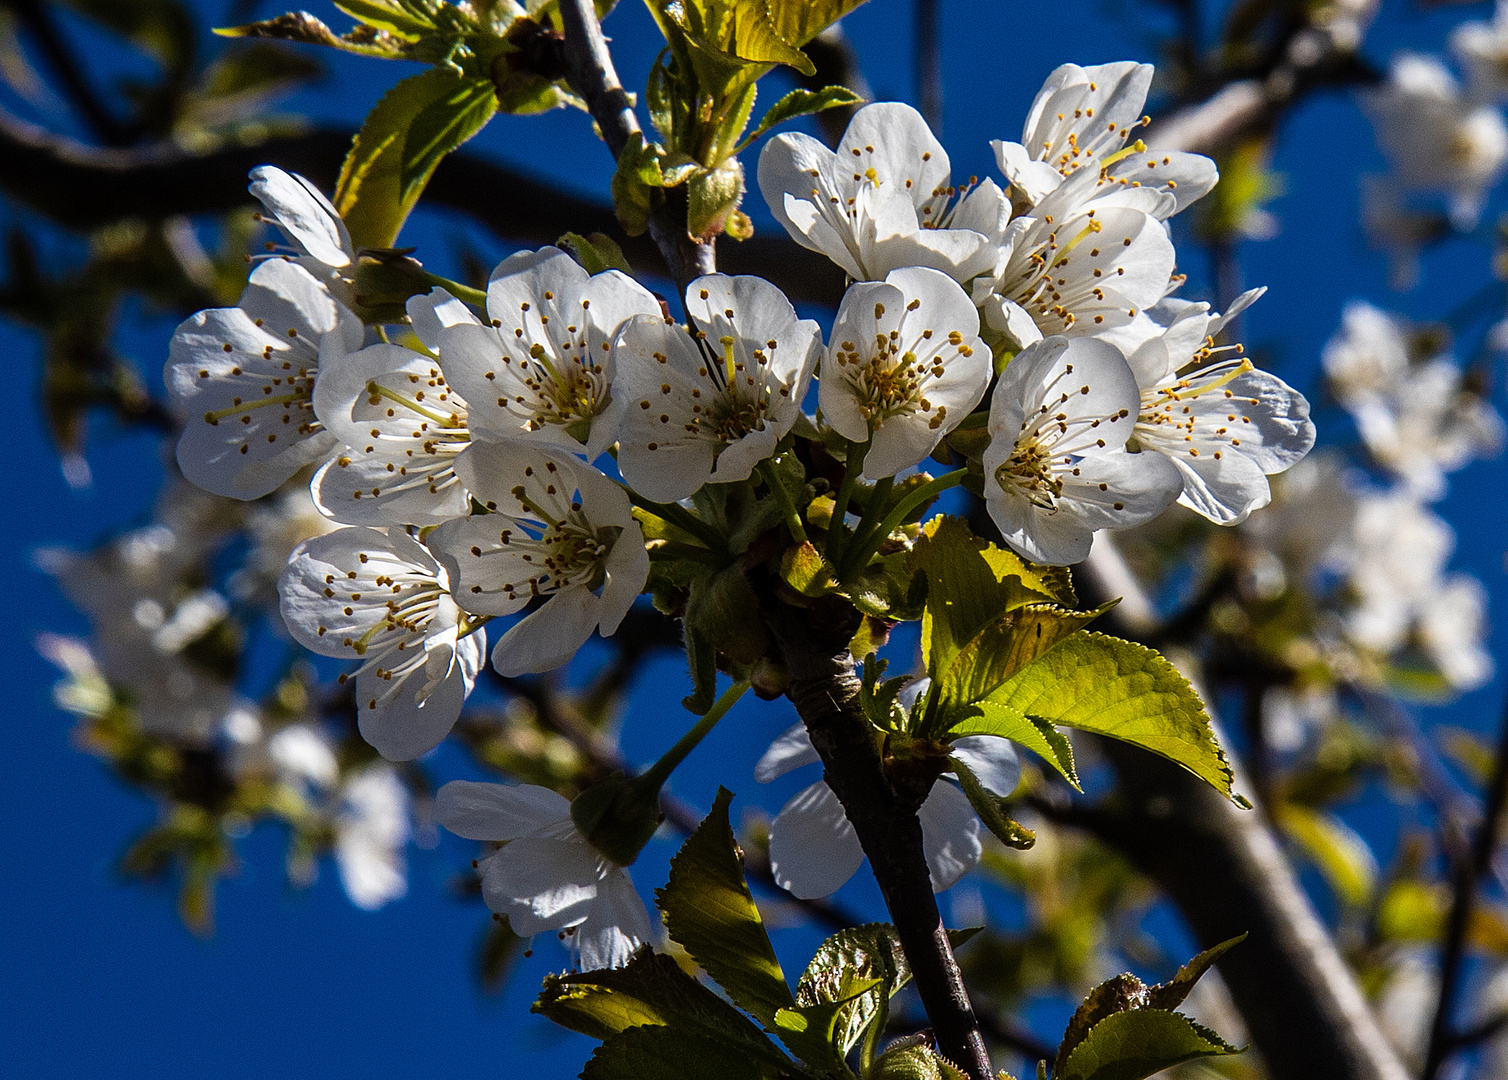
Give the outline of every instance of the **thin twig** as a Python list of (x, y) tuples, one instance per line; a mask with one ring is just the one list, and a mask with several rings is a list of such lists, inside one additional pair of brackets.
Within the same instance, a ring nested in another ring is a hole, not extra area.
[(941, 138), (943, 99), (943, 84), (941, 68), (939, 21), (941, 0), (916, 0), (915, 15), (916, 82), (919, 110), (934, 134)]
[(1484, 814), (1467, 857), (1454, 860), (1452, 905), (1447, 920), (1442, 955), (1439, 993), (1431, 1025), (1429, 1045), (1421, 1080), (1434, 1080), (1450, 1053), (1460, 1045), (1450, 1036), (1451, 1015), (1465, 952), (1466, 936), (1475, 902), (1478, 882), (1488, 869), (1498, 842), (1504, 806), (1508, 798), (1508, 710), (1505, 711), (1492, 773), (1485, 796)]

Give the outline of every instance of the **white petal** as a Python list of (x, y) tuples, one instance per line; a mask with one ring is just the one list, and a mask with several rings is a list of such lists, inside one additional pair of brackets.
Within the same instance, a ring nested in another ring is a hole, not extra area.
[(583, 646), (597, 626), (602, 607), (601, 599), (585, 588), (570, 588), (557, 593), (543, 605), (509, 629), (497, 643), (492, 656), (493, 667), (503, 676), (512, 677), (551, 670), (568, 662)]
[(457, 780), (446, 783), (436, 795), (434, 807), (435, 819), (451, 832), (468, 839), (486, 841), (512, 840), (569, 820), (570, 801), (548, 788), (528, 784), (510, 785)]
[(923, 834), (923, 850), (931, 875), (933, 892), (941, 892), (949, 888), (978, 864), (982, 851), (979, 820), (966, 796), (950, 782), (940, 779), (934, 785), (918, 812)]
[(465, 324), (479, 325), (479, 320), (467, 305), (442, 288), (436, 287), (431, 292), (410, 297), (406, 303), (406, 311), (415, 335), (430, 351), (439, 351), (442, 330), (446, 327)]
[(994, 736), (965, 736), (951, 743), (951, 753), (969, 767), (985, 789), (1001, 798), (1009, 797), (1019, 784), (1021, 773), (1020, 758), (1010, 740)]
[(575, 943), (580, 951), (582, 971), (625, 966), (637, 948), (653, 941), (654, 929), (644, 902), (635, 889), (625, 869), (614, 867), (602, 878), (586, 919), (575, 930)]
[(353, 248), (349, 233), (336, 210), (319, 190), (302, 177), (271, 166), (262, 166), (252, 171), (249, 189), (288, 234), (291, 240), (319, 262), (331, 267), (343, 267), (351, 262)]
[(595, 850), (573, 833), (568, 837), (530, 835), (511, 841), (488, 860), (483, 879), (483, 895), (490, 909), (507, 915), (514, 932), (525, 937), (541, 932), (574, 925), (587, 918), (599, 889), (599, 857)]
[(756, 764), (754, 770), (756, 782), (767, 783), (797, 768), (820, 762), (820, 757), (811, 742), (803, 723), (798, 722), (775, 739)]
[(771, 823), (769, 841), (772, 874), (779, 885), (800, 899), (814, 899), (828, 895), (840, 888), (860, 866), (864, 858), (862, 848), (836, 796), (824, 782), (818, 781), (793, 797)]

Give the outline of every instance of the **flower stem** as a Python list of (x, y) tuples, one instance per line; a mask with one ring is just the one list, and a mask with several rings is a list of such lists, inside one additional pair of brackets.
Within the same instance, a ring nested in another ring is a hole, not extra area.
[(712, 707), (658, 760), (633, 782), (655, 790), (662, 786), (674, 770), (739, 700), (749, 687), (749, 681), (736, 681), (714, 703)]
[(853, 574), (863, 569), (884, 539), (921, 505), (964, 480), (968, 473), (968, 469), (958, 469), (940, 476), (917, 488), (903, 497), (878, 525), (871, 529), (858, 540), (841, 567), (840, 580), (845, 581)]
[(487, 295), (485, 291), (476, 289), (427, 271), (424, 271), (424, 277), (433, 286), (443, 288), (459, 299), (484, 311), (486, 310)]
[(799, 544), (805, 543), (807, 539), (801, 517), (769, 459), (760, 462), (758, 467), (759, 473), (771, 490), (771, 494), (780, 504), (785, 520), (793, 541)]
[(623, 488), (632, 504), (668, 522), (698, 538), (711, 550), (719, 552), (725, 550), (725, 540), (718, 531), (680, 505), (658, 503), (647, 499), (623, 483)]
[(844, 474), (836, 495), (826, 543), (826, 553), (830, 563), (840, 558), (847, 535), (845, 519), (854, 488), (859, 481), (864, 459), (871, 444), (867, 441), (859, 444), (849, 442)]

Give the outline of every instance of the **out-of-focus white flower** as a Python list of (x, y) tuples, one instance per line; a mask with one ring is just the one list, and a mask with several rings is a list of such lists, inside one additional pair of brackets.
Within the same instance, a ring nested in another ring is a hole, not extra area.
[(624, 325), (613, 350), (619, 369), (613, 395), (624, 403), (618, 464), (626, 481), (638, 492), (655, 501), (670, 502), (689, 496), (704, 484), (747, 479), (759, 463), (773, 455), (777, 442), (793, 427), (822, 345), (817, 323), (799, 319), (787, 298), (776, 287), (757, 277), (710, 275), (692, 281), (685, 292), (690, 331), (658, 315), (636, 317)]
[(1445, 355), (1417, 364), (1412, 363), (1403, 330), (1394, 318), (1363, 302), (1352, 302), (1345, 311), (1342, 328), (1324, 349), (1323, 364), (1335, 395), (1354, 416), (1363, 442), (1376, 461), (1405, 481), (1421, 498), (1436, 499), (1445, 493), (1447, 473), (1500, 449), (1504, 436), (1503, 420), (1490, 403), (1464, 388), (1461, 370)]
[(363, 660), (355, 675), (359, 727), (364, 739), (390, 760), (410, 760), (432, 749), (448, 734), (470, 692), (485, 651), (485, 630), (468, 631), (461, 626), (462, 614), (450, 595), (444, 568), (420, 544), (396, 529), (386, 533), (367, 528), (347, 528), (308, 540), (296, 548), (278, 585), (284, 622), (300, 644), (321, 655)]
[(1358, 600), (1347, 616), (1347, 631), (1354, 640), (1380, 652), (1390, 652), (1402, 646), (1421, 604), (1431, 602), (1456, 541), (1451, 527), (1405, 491), (1385, 493), (1366, 493), (1360, 498), (1352, 534), (1353, 554), (1347, 579)]
[(610, 343), (626, 321), (638, 315), (658, 316), (661, 308), (652, 293), (622, 273), (612, 270), (591, 277), (571, 256), (552, 246), (513, 254), (494, 269), (488, 288), (489, 325), (461, 321), (442, 332), (438, 349), (442, 367), (452, 386), (472, 403), (472, 424), (478, 431), (565, 447), (594, 459), (617, 439), (624, 404), (612, 396), (616, 360)]
[(1099, 174), (1103, 185), (1147, 187), (1172, 196), (1158, 208), (1161, 216), (1171, 216), (1209, 192), (1218, 180), (1218, 169), (1210, 158), (1191, 153), (1148, 151), (1140, 141), (1127, 144), (1132, 134), (1147, 121), (1142, 112), (1153, 77), (1153, 65), (1119, 62), (1083, 68), (1073, 64), (1062, 65), (1049, 75), (1030, 108), (1020, 143), (993, 141), (999, 167), (1023, 202), (1034, 207), (1070, 174), (1086, 169)]
[(1485, 587), (1475, 578), (1465, 575), (1449, 575), (1438, 584), (1432, 595), (1420, 604), (1418, 615), (1418, 634), (1425, 651), (1441, 674), (1454, 689), (1463, 692), (1478, 688), (1491, 680), (1494, 672), (1494, 663), (1484, 644), (1487, 634), (1486, 620), (1487, 598)]
[(342, 787), (336, 819), (335, 860), (344, 890), (353, 904), (364, 910), (375, 910), (407, 894), (407, 881), (404, 849), (410, 837), (410, 797), (407, 789), (391, 765), (376, 762), (355, 773)]
[(1229, 320), (1261, 295), (1262, 290), (1254, 290), (1237, 299), (1225, 316), (1211, 315), (1206, 304), (1168, 299), (1148, 313), (1163, 326), (1162, 332), (1127, 357), (1140, 389), (1141, 410), (1134, 431), (1140, 449), (1161, 453), (1174, 463), (1184, 479), (1179, 503), (1221, 525), (1236, 524), (1271, 500), (1267, 476), (1288, 470), (1313, 447), (1315, 433), (1306, 399), (1277, 377), (1256, 369), (1240, 355), (1216, 359), (1212, 342)]
[(775, 217), (799, 244), (829, 257), (857, 281), (881, 280), (893, 270), (910, 266), (931, 267), (962, 283), (990, 269), (1010, 210), (999, 187), (989, 180), (962, 193), (951, 184), (949, 158), (919, 113), (908, 105), (887, 102), (868, 105), (856, 112), (835, 153), (812, 136), (785, 133), (769, 140), (759, 157), (758, 184)]
[(492, 657), (495, 669), (509, 676), (552, 669), (569, 661), (596, 629), (605, 637), (615, 631), (645, 583), (650, 565), (641, 530), (624, 491), (598, 471), (561, 451), (513, 440), (475, 443), (456, 462), (459, 477), (490, 512), (451, 521), (434, 530), (428, 542), (452, 580), (457, 603), (482, 615), (509, 615), (521, 610), (536, 596), (549, 599), (510, 629), (498, 641)]
[(822, 360), (819, 398), (825, 421), (855, 445), (870, 441), (863, 472), (870, 478), (888, 477), (919, 463), (980, 401), (993, 373), (990, 349), (978, 338), (978, 314), (967, 294), (945, 274), (919, 266), (892, 271), (883, 282), (856, 283), (847, 290), (833, 326), (832, 341)]
[(1264, 692), (1262, 700), (1263, 731), (1268, 747), (1280, 753), (1296, 751), (1303, 746), (1311, 733), (1323, 729), (1339, 713), (1333, 686), (1314, 685), (1297, 688), (1282, 686), (1272, 687)]
[(1443, 192), (1447, 197), (1453, 225), (1462, 230), (1474, 228), (1489, 190), (1495, 185), (1508, 161), (1508, 125), (1494, 108), (1475, 104), (1463, 94), (1457, 81), (1437, 58), (1404, 52), (1394, 57), (1386, 84), (1365, 96), (1379, 144), (1403, 185), (1419, 190)]
[(1449, 47), (1466, 72), (1467, 89), (1475, 101), (1487, 103), (1496, 102), (1508, 98), (1508, 2), (1498, 0), (1492, 22), (1471, 21), (1455, 26), (1449, 37)]
[(1339, 460), (1333, 453), (1317, 452), (1298, 463), (1281, 477), (1277, 499), (1262, 513), (1242, 523), (1242, 535), (1262, 553), (1276, 557), (1287, 571), (1283, 578), (1293, 577), (1300, 585), (1307, 584), (1317, 572), (1342, 570), (1351, 560), (1351, 535), (1358, 502), (1354, 487), (1348, 483)]
[(570, 815), (570, 802), (551, 790), (536, 786), (453, 781), (440, 788), (435, 801), (435, 818), (450, 831), (467, 839), (503, 843), (501, 848), (481, 861), (483, 896), (491, 910), (507, 916), (512, 931), (525, 937), (549, 930), (560, 930), (585, 970), (624, 966), (638, 947), (651, 941), (654, 933), (645, 905), (634, 888), (626, 869), (610, 862), (581, 836)]
[(1088, 554), (1094, 531), (1140, 524), (1158, 515), (1176, 499), (1183, 486), (1182, 475), (1168, 458), (1158, 453), (1129, 454), (1125, 449), (1142, 402), (1134, 373), (1117, 347), (1094, 338), (1056, 338), (1041, 341), (1016, 355), (997, 382), (990, 408), (989, 430), (991, 441), (983, 457), (986, 504), (1006, 543), (1032, 561), (1063, 565), (1081, 562)]
[(319, 788), (329, 788), (335, 784), (339, 773), (338, 760), (326, 737), (309, 725), (294, 723), (279, 729), (267, 742), (268, 755), (280, 772), (290, 779), (307, 783)]
[(1433, 1007), (1439, 995), (1439, 974), (1421, 947), (1409, 950), (1399, 958), (1375, 1006), (1380, 1027), (1394, 1048), (1411, 1065), (1417, 1066), (1423, 1063), (1429, 1037)]
[(1139, 311), (1160, 301), (1169, 291), (1176, 258), (1166, 226), (1159, 218), (1172, 198), (1151, 188), (1117, 187), (1098, 194), (1099, 178), (1092, 169), (1073, 172), (1043, 198), (1029, 216), (1017, 217), (1008, 227), (993, 274), (977, 278), (971, 292), (988, 325), (1017, 349), (1051, 335), (1091, 335), (1133, 322)]
[[(842, 886), (864, 861), (863, 849), (837, 797), (824, 781), (817, 781), (788, 801), (770, 825), (769, 846), (772, 874), (778, 884), (802, 900), (827, 896)], [(967, 798), (952, 782), (939, 778), (918, 812), (923, 834), (923, 847), (935, 893), (950, 888), (978, 864), (981, 853), (980, 824)], [(971, 736), (954, 741), (951, 751), (966, 763), (987, 789), (1004, 798), (1013, 792), (1020, 778), (1020, 761), (1008, 740), (988, 736)], [(798, 768), (821, 761), (802, 724), (797, 724), (777, 738), (755, 766), (755, 779), (764, 784)]]
[(53, 700), (58, 707), (81, 717), (93, 719), (103, 717), (114, 703), (114, 696), (86, 641), (72, 637), (45, 633), (36, 638), (37, 651), (67, 675), (67, 679), (54, 685)]
[(302, 466), (327, 455), (337, 442), (316, 420), (312, 398), (320, 363), (361, 346), (362, 324), (301, 266), (280, 260), (263, 261), (254, 271), (237, 307), (201, 311), (181, 323), (173, 337), (163, 378), (185, 427), (176, 454), (184, 475), (204, 490), (239, 499), (254, 499), (273, 491)]

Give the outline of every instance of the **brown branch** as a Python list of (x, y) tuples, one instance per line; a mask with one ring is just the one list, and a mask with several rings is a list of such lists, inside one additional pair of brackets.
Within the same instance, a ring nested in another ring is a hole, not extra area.
[[(1407, 1080), (1407, 1074), (1385, 1039), (1355, 979), (1299, 883), (1278, 842), (1258, 812), (1240, 810), (1199, 779), (1163, 759), (1109, 741), (1104, 745), (1121, 778), (1119, 797), (1114, 803), (1062, 812), (1060, 819), (1084, 826), (1158, 882), (1178, 906), (1204, 948), (1245, 932), (1248, 940), (1220, 960), (1220, 969), (1274, 1080)], [(1155, 628), (1156, 618), (1143, 590), (1119, 560), (1112, 543), (1100, 533), (1081, 579), (1090, 604), (1114, 594), (1127, 597), (1105, 620), (1110, 631), (1137, 638)], [(1251, 791), (1238, 771), (1237, 788)], [(1131, 618), (1115, 618), (1123, 609)]]
[[(198, 156), (167, 145), (106, 150), (60, 136), (0, 112), (0, 190), (66, 228), (89, 231), (126, 219), (158, 220), (181, 215), (226, 212), (253, 204), (246, 190), (248, 171), (268, 162), (301, 174), (330, 191), (353, 133), (346, 129), (318, 129), (247, 144), (232, 143)], [(525, 245), (551, 244), (568, 231), (614, 235), (633, 264), (646, 274), (665, 274), (659, 250), (649, 237), (629, 238), (622, 233), (611, 206), (465, 151), (448, 156), (438, 168), (425, 193), (426, 203), (465, 213), (508, 241)], [(843, 274), (822, 256), (799, 247), (782, 234), (768, 234), (728, 247), (723, 258), (725, 272), (756, 274), (778, 283), (793, 300), (836, 306), (843, 289)]]
[(1474, 906), (1478, 882), (1487, 871), (1498, 842), (1505, 803), (1508, 799), (1508, 714), (1505, 714), (1491, 777), (1486, 793), (1484, 814), (1467, 858), (1454, 859), (1452, 905), (1448, 916), (1442, 953), (1440, 988), (1432, 1023), (1422, 1080), (1434, 1080), (1450, 1053), (1462, 1044), (1451, 1035), (1451, 1014), (1465, 952), (1466, 935)]
[(790, 673), (790, 696), (823, 763), (826, 781), (842, 804), (868, 858), (903, 949), (912, 968), (915, 984), (941, 1053), (975, 1080), (989, 1080), (993, 1075), (980, 1026), (969, 999), (932, 891), (917, 811), (937, 775), (911, 775), (898, 778), (886, 772), (859, 702), (860, 685), (847, 645), (856, 627), (856, 612), (845, 602), (833, 598), (802, 611), (772, 599), (764, 614)]

